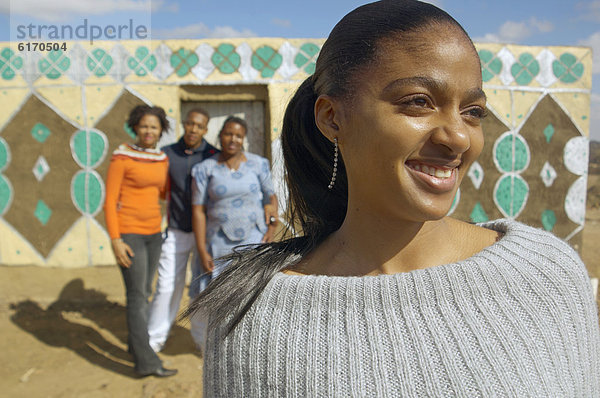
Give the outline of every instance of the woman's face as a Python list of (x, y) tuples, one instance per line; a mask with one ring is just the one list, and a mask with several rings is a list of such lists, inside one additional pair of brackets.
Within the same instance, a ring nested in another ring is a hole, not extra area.
[(243, 151), (243, 141), (246, 134), (245, 128), (241, 125), (237, 123), (233, 122), (228, 122), (223, 128), (219, 136), (222, 150), (223, 154), (230, 156), (236, 155)]
[(160, 120), (157, 116), (149, 114), (145, 114), (140, 120), (138, 124), (134, 126), (134, 130), (137, 136), (137, 145), (143, 148), (155, 148), (160, 138), (162, 130)]
[(401, 40), (390, 40), (380, 47), (378, 62), (356, 75), (357, 86), (351, 103), (342, 103), (341, 113), (338, 120), (340, 147), (348, 175), (350, 206), (367, 208), (383, 216), (388, 215), (419, 222), (441, 218), (447, 214), (463, 177), (482, 150), (483, 140), (481, 121), (485, 111), (486, 100), (483, 92), (479, 59), (471, 44), (457, 28), (449, 26), (433, 26), (420, 36), (423, 44), (418, 51), (408, 51)]

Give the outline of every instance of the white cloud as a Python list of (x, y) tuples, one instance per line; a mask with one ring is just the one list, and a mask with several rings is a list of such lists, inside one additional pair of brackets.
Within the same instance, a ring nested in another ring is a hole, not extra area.
[(222, 38), (245, 37), (253, 37), (258, 35), (249, 29), (238, 30), (229, 26), (218, 26), (212, 29), (203, 23), (198, 23), (191, 25), (169, 29), (153, 29), (152, 36), (155, 39), (167, 39), (184, 38), (188, 39), (197, 38)]
[(141, 1), (129, 0), (106, 0), (102, 1), (92, 0), (62, 0), (58, 5), (56, 0), (12, 0), (10, 3), (10, 13), (13, 14), (32, 17), (44, 21), (54, 22), (63, 21), (75, 16), (88, 15), (100, 15), (123, 11), (135, 11), (142, 12), (151, 10), (151, 4), (150, 0)]
[(156, 12), (160, 10), (171, 12), (177, 12), (179, 7), (176, 3), (167, 4), (164, 0), (51, 0), (2, 0), (0, 3), (0, 12), (7, 13), (34, 18), (41, 21), (54, 22), (58, 22), (65, 21), (73, 17), (86, 16), (94, 16), (110, 14), (121, 12)]
[(223, 38), (246, 37), (254, 37), (258, 35), (249, 29), (237, 30), (235, 28), (228, 26), (217, 26), (211, 31), (207, 37), (218, 38)]
[(546, 33), (550, 32), (554, 30), (554, 25), (549, 21), (542, 20), (538, 20), (536, 17), (532, 17), (529, 21), (532, 26), (538, 31), (542, 33)]
[(154, 12), (161, 11), (165, 11), (173, 13), (177, 13), (179, 10), (179, 5), (178, 3), (174, 3), (166, 4), (161, 0), (153, 0), (152, 3), (152, 11)]
[(591, 1), (585, 2), (580, 2), (576, 4), (576, 9), (582, 11), (580, 18), (584, 20), (587, 20), (596, 22), (600, 22), (600, 0), (595, 0)]
[(292, 25), (291, 21), (286, 19), (273, 18), (271, 21), (272, 24), (278, 26), (285, 28), (290, 28)]
[(587, 38), (579, 41), (578, 44), (581, 45), (588, 46), (592, 48), (593, 59), (592, 64), (593, 62), (593, 73), (600, 73), (600, 31), (593, 34)]
[(547, 33), (553, 30), (554, 26), (551, 22), (544, 20), (540, 20), (535, 17), (533, 17), (528, 20), (520, 22), (508, 21), (502, 24), (497, 33), (488, 33), (482, 37), (475, 37), (473, 41), (486, 42), (513, 43), (518, 43), (535, 33)]

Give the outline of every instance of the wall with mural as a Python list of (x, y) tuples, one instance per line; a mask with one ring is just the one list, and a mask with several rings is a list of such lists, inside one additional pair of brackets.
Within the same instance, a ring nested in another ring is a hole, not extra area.
[[(282, 173), (278, 139), (284, 107), (295, 87), (311, 73), (323, 39), (254, 39), (97, 42), (92, 46), (85, 42), (67, 43), (67, 51), (19, 51), (17, 42), (0, 43), (0, 263), (7, 265), (34, 265), (76, 267), (114, 263), (103, 221), (104, 179), (112, 149), (132, 137), (124, 122), (132, 106), (145, 103), (164, 107), (174, 127), (164, 138), (164, 142), (172, 141), (181, 134), (181, 111), (192, 102), (251, 101), (254, 105), (264, 103), (264, 153), (271, 158), (280, 190)], [(490, 114), (484, 121), (486, 144), (480, 160), (471, 167), (451, 210), (454, 216), (476, 222), (502, 217), (511, 217), (553, 232), (579, 248), (585, 215), (591, 76), (591, 49), (581, 47), (534, 47), (491, 44), (476, 44), (481, 59), (482, 73)]]

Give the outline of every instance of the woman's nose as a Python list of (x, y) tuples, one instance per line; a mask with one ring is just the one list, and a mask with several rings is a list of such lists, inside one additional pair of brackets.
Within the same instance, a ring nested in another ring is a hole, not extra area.
[(471, 138), (469, 128), (463, 121), (460, 114), (449, 117), (445, 117), (444, 122), (434, 129), (430, 139), (435, 144), (444, 146), (449, 149), (452, 153), (458, 154), (466, 152), (471, 147)]

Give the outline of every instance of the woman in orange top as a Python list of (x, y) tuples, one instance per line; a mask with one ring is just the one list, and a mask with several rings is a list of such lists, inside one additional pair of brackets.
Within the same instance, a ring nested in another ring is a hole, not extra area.
[(135, 370), (141, 376), (153, 375), (163, 377), (174, 375), (177, 371), (173, 369), (165, 369), (157, 355), (150, 347), (147, 330), (148, 322), (148, 299), (152, 290), (152, 280), (157, 268), (161, 247), (161, 214), (159, 200), (164, 194), (167, 181), (168, 160), (166, 154), (156, 147), (161, 135), (168, 127), (168, 121), (162, 108), (144, 105), (133, 108), (127, 123), (137, 135), (137, 143), (120, 145), (113, 153), (106, 179), (106, 199), (104, 207), (106, 223), (115, 257), (122, 273), (126, 290), (127, 306), (128, 344), (135, 361)]

